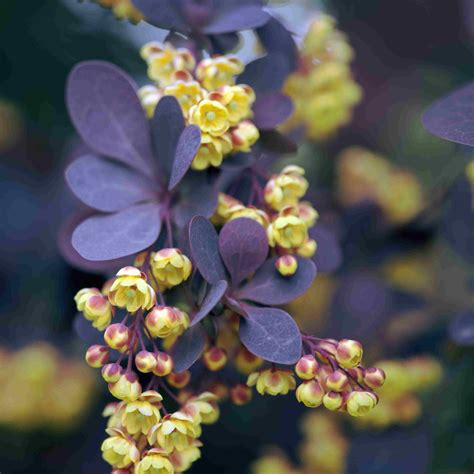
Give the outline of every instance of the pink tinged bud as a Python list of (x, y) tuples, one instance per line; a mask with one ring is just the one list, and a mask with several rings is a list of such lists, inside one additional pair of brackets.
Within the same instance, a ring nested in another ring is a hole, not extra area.
[(350, 368), (355, 367), (359, 365), (362, 359), (363, 351), (362, 345), (357, 341), (344, 339), (338, 342), (336, 353), (336, 358), (338, 362), (342, 367), (346, 368)]
[(165, 338), (172, 334), (175, 327), (178, 323), (179, 315), (173, 307), (161, 306), (156, 306), (146, 315), (145, 324), (148, 330), (153, 337), (160, 337)]
[(367, 368), (365, 371), (364, 382), (370, 387), (374, 389), (382, 387), (385, 381), (386, 377), (385, 373), (382, 369), (376, 368)]
[(362, 416), (366, 414), (370, 411), (377, 405), (378, 399), (376, 395), (371, 392), (359, 391), (354, 391), (349, 394), (347, 398), (347, 405), (346, 405), (348, 413), (353, 416)]
[(223, 383), (218, 381), (214, 381), (207, 387), (207, 391), (215, 395), (219, 401), (223, 401), (228, 398), (229, 394), (229, 388)]
[(214, 346), (206, 350), (203, 355), (203, 361), (205, 366), (211, 371), (218, 371), (222, 369), (226, 364), (228, 359), (226, 352), (222, 349), (218, 347)]
[(156, 364), (153, 370), (153, 374), (157, 376), (162, 377), (169, 375), (172, 371), (174, 367), (174, 363), (172, 357), (168, 353), (159, 351), (155, 355)]
[(122, 368), (119, 364), (115, 363), (105, 365), (102, 369), (102, 376), (104, 380), (108, 383), (114, 383), (118, 381), (123, 372)]
[(278, 258), (275, 263), (276, 268), (282, 276), (289, 276), (293, 275), (297, 271), (298, 263), (295, 257), (291, 255), (285, 255)]
[(318, 363), (313, 355), (305, 355), (300, 359), (295, 366), (295, 371), (298, 377), (303, 380), (308, 380), (312, 379), (316, 376), (318, 368)]
[(244, 405), (250, 402), (252, 398), (252, 389), (244, 384), (238, 384), (230, 389), (230, 393), (231, 399), (234, 404), (239, 406)]
[(347, 369), (347, 373), (349, 374), (351, 378), (359, 383), (365, 382), (364, 381), (365, 373), (365, 369), (364, 369), (360, 367), (357, 367), (353, 368)]
[(107, 362), (109, 358), (109, 351), (108, 347), (100, 345), (93, 345), (88, 348), (85, 358), (88, 365), (94, 368), (100, 368), (104, 366)]
[(119, 351), (123, 352), (127, 350), (129, 342), (131, 338), (131, 333), (128, 327), (121, 323), (117, 323), (111, 325), (106, 328), (104, 335), (104, 339), (108, 346)]
[(122, 375), (121, 375), (118, 381), (114, 383), (109, 383), (109, 390), (112, 394), (112, 395), (121, 400), (134, 401), (138, 399), (142, 392), (141, 386), (138, 380), (138, 376), (132, 372), (128, 372)]
[(336, 370), (336, 371), (332, 373), (326, 378), (325, 383), (327, 389), (332, 391), (341, 392), (347, 389), (349, 385), (349, 380), (346, 374), (340, 370)]
[(143, 373), (147, 373), (152, 372), (156, 365), (156, 359), (153, 353), (148, 351), (142, 350), (136, 354), (135, 359), (135, 364), (138, 370)]
[(320, 406), (322, 404), (325, 393), (324, 389), (318, 381), (314, 380), (308, 380), (299, 385), (297, 389), (295, 394), (298, 401), (308, 407), (313, 408)]
[(172, 373), (167, 376), (167, 380), (168, 382), (172, 387), (180, 389), (185, 387), (189, 382), (191, 378), (191, 374), (188, 370), (180, 373)]
[(342, 394), (338, 392), (331, 391), (331, 392), (326, 393), (323, 398), (323, 403), (325, 407), (329, 410), (334, 411), (338, 410), (343, 406), (344, 402), (344, 398)]

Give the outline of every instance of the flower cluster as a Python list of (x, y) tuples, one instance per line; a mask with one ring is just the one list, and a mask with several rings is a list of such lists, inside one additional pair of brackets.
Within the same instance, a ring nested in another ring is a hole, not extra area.
[(139, 90), (140, 99), (149, 117), (153, 116), (155, 108), (163, 96), (173, 96), (178, 100), (187, 123), (197, 125), (201, 131), (201, 144), (192, 164), (194, 170), (204, 170), (210, 166), (219, 167), (227, 154), (239, 152), (249, 152), (259, 137), (259, 131), (252, 121), (252, 105), (255, 100), (255, 93), (250, 86), (243, 84), (236, 84), (236, 76), (243, 72), (245, 66), (237, 57), (230, 55), (215, 56), (203, 59), (197, 63), (192, 53), (184, 48), (174, 48), (171, 44), (151, 42), (142, 47), (141, 54), (148, 64), (148, 75), (156, 85), (146, 85)]
[(126, 19), (134, 23), (137, 23), (143, 19), (142, 13), (132, 4), (132, 0), (95, 0), (98, 4), (105, 8), (111, 9), (115, 16), (119, 19)]
[(331, 17), (324, 15), (313, 21), (304, 39), (303, 46), (300, 52), (299, 68), (287, 79), (284, 90), (293, 100), (296, 110), (285, 126), (289, 128), (304, 126), (308, 137), (312, 139), (322, 139), (332, 134), (340, 127), (348, 123), (352, 115), (352, 109), (361, 100), (361, 90), (352, 77), (349, 64), (353, 57), (353, 51), (343, 34), (337, 29), (335, 20)]
[(14, 352), (4, 349), (0, 349), (0, 383), (2, 387), (0, 394), (0, 401), (2, 408), (0, 412), (0, 424), (29, 431), (36, 429), (49, 429), (57, 431), (69, 430), (78, 423), (92, 401), (95, 388), (95, 383), (94, 379), (78, 360), (64, 358), (54, 347), (49, 344), (41, 342), (32, 344)]

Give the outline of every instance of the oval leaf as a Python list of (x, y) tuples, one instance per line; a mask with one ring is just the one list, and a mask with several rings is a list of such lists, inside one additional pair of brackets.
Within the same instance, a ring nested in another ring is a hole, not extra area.
[(250, 281), (239, 290), (238, 295), (239, 299), (244, 299), (267, 305), (279, 305), (288, 303), (304, 293), (312, 284), (316, 276), (316, 268), (313, 262), (308, 259), (297, 257), (298, 263), (298, 268), (295, 274), (290, 277), (284, 277), (276, 270), (275, 263), (277, 258), (275, 257), (267, 261), (256, 273)]
[(171, 352), (174, 363), (174, 372), (179, 373), (184, 371), (191, 367), (199, 358), (204, 350), (207, 338), (204, 328), (200, 325), (196, 325), (186, 330), (177, 340), (173, 346)]
[(220, 302), (226, 291), (228, 287), (228, 283), (224, 280), (221, 280), (211, 287), (209, 291), (203, 301), (201, 307), (197, 313), (193, 317), (191, 322), (191, 326), (194, 326), (196, 324), (209, 314), (216, 305)]
[(130, 168), (116, 162), (92, 155), (86, 155), (73, 162), (66, 170), (65, 175), (67, 183), (74, 194), (89, 207), (105, 212), (112, 212), (120, 210), (139, 202), (152, 199), (153, 195), (151, 184)]
[(201, 216), (196, 216), (191, 220), (189, 230), (189, 239), (191, 252), (194, 262), (204, 279), (209, 283), (214, 284), (221, 280), (226, 280), (225, 270), (219, 254), (218, 241), (218, 235), (213, 225), (205, 218)]
[(272, 130), (287, 120), (292, 114), (294, 109), (292, 101), (289, 97), (279, 92), (273, 92), (275, 93), (268, 94), (258, 97), (253, 107), (254, 116), (253, 121), (258, 128), (264, 130)]
[(470, 309), (465, 311), (458, 315), (454, 321), (450, 324), (449, 331), (450, 336), (453, 341), (460, 345), (465, 346), (474, 346), (474, 309)]
[(268, 239), (264, 228), (254, 220), (246, 218), (238, 218), (225, 224), (220, 233), (219, 238), (219, 250), (225, 265), (231, 276), (232, 282), (234, 286), (239, 284), (242, 280), (258, 269), (264, 262), (268, 253)]
[(309, 233), (311, 238), (317, 242), (317, 249), (315, 255), (313, 256), (313, 260), (319, 272), (327, 273), (336, 271), (340, 266), (342, 262), (342, 252), (341, 247), (333, 232), (328, 227), (321, 223), (319, 223), (311, 229)]
[(100, 214), (92, 216), (81, 223), (74, 231), (72, 237), (72, 245), (83, 258), (94, 261), (99, 260), (110, 260), (134, 254), (152, 245), (157, 240), (161, 228), (160, 207), (156, 202), (151, 202), (132, 206), (115, 214)]
[(89, 61), (78, 64), (71, 72), (68, 79), (66, 93), (66, 100), (71, 120), (84, 141), (94, 150), (109, 157), (115, 158), (150, 175), (152, 171), (152, 155), (149, 125), (136, 91), (136, 86), (127, 74), (112, 64), (102, 61)]
[(282, 310), (274, 308), (263, 308), (244, 306), (248, 316), (247, 318), (241, 318), (240, 327), (240, 339), (247, 349), (255, 355), (271, 362), (283, 364), (293, 364), (301, 357), (302, 343), (299, 328), (293, 319), (289, 314)]
[(184, 129), (179, 138), (173, 163), (168, 189), (171, 190), (175, 188), (183, 178), (187, 172), (192, 162), (198, 151), (201, 141), (201, 133), (199, 127), (191, 125)]
[(180, 10), (181, 2), (177, 1), (161, 0), (132, 0), (132, 2), (136, 8), (142, 12), (148, 22), (163, 29), (183, 32), (187, 32), (189, 29), (182, 16)]
[(217, 14), (203, 30), (207, 34), (211, 34), (213, 35), (253, 29), (262, 26), (270, 19), (270, 15), (262, 9), (262, 7), (258, 5), (234, 5), (229, 8), (227, 8)]

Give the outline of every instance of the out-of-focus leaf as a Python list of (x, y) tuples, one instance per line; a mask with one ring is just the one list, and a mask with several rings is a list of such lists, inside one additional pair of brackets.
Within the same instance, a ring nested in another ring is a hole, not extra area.
[(205, 218), (201, 216), (196, 216), (191, 220), (189, 228), (189, 239), (191, 250), (193, 260), (199, 271), (205, 280), (210, 283), (214, 284), (221, 280), (226, 280), (225, 270), (219, 254), (218, 239), (217, 233), (213, 225)]
[(191, 367), (200, 357), (204, 349), (206, 342), (206, 333), (202, 325), (198, 324), (189, 328), (178, 338), (171, 351), (174, 363), (174, 372), (179, 373), (184, 371)]
[(70, 188), (77, 197), (89, 207), (105, 212), (112, 212), (120, 210), (139, 202), (152, 199), (154, 195), (151, 183), (128, 167), (116, 162), (92, 155), (88, 155), (75, 160), (66, 170), (65, 174), (66, 180)]
[(272, 93), (258, 96), (253, 108), (254, 114), (253, 121), (258, 128), (264, 130), (272, 130), (287, 120), (291, 115), (294, 109), (291, 99), (287, 96), (279, 92), (274, 92)]
[(222, 34), (253, 29), (262, 26), (270, 19), (270, 15), (257, 5), (246, 4), (243, 1), (244, 4), (231, 6), (217, 13), (214, 17), (202, 30), (207, 34)]
[(160, 206), (156, 203), (151, 202), (135, 205), (114, 214), (97, 214), (83, 221), (74, 231), (72, 237), (72, 245), (83, 258), (94, 261), (115, 259), (134, 254), (152, 245), (158, 238), (161, 229)]
[(313, 258), (313, 259), (319, 272), (334, 272), (339, 268), (342, 262), (342, 251), (339, 243), (335, 235), (328, 227), (321, 223), (317, 223), (313, 228), (311, 228), (309, 233), (311, 238), (317, 242), (317, 250)]
[(104, 343), (103, 334), (92, 326), (91, 322), (85, 319), (82, 313), (77, 313), (74, 318), (73, 325), (74, 330), (81, 340), (82, 340), (89, 345), (96, 344), (103, 345)]
[(294, 141), (279, 132), (275, 130), (262, 130), (260, 136), (259, 142), (265, 150), (281, 154), (285, 154), (296, 153), (297, 149), (297, 146)]
[(254, 307), (246, 305), (245, 309), (247, 313), (247, 318), (241, 318), (240, 327), (240, 337), (242, 342), (250, 352), (270, 362), (285, 364), (294, 364), (301, 356), (302, 344), (300, 332), (298, 326), (290, 315), (284, 311), (274, 308), (264, 308)]
[(194, 326), (196, 324), (209, 314), (212, 310), (220, 301), (228, 288), (228, 284), (226, 280), (221, 280), (211, 287), (209, 291), (203, 301), (199, 310), (193, 317), (191, 322), (191, 326)]
[(152, 155), (150, 133), (148, 122), (136, 92), (136, 86), (126, 73), (112, 64), (102, 61), (87, 61), (79, 64), (72, 70), (68, 79), (66, 91), (66, 99), (71, 120), (82, 138), (92, 149), (99, 153), (119, 160), (149, 175), (152, 174)]
[(263, 263), (268, 253), (268, 240), (264, 228), (254, 220), (246, 218), (239, 218), (230, 221), (224, 225), (219, 236), (219, 247), (220, 253), (225, 265), (231, 276), (232, 282), (234, 286), (239, 284), (243, 279), (258, 269)]
[(471, 146), (474, 146), (474, 82), (465, 86), (436, 101), (425, 112), (422, 119), (424, 127), (431, 133), (447, 140)]
[(201, 141), (201, 133), (199, 127), (194, 125), (190, 125), (185, 128), (180, 137), (177, 144), (176, 151), (171, 173), (168, 189), (171, 190), (175, 188), (185, 176), (199, 148)]
[(458, 344), (464, 346), (474, 346), (474, 309), (472, 308), (465, 311), (458, 315), (451, 323), (449, 327), (449, 333), (452, 340)]
[(179, 0), (171, 2), (168, 0), (132, 0), (132, 2), (143, 14), (148, 22), (163, 29), (183, 32), (187, 32), (189, 29), (180, 11), (181, 3)]
[(217, 54), (224, 54), (228, 52), (237, 48), (239, 44), (240, 38), (237, 33), (226, 33), (228, 34), (212, 35), (209, 37), (212, 47), (212, 51)]
[(240, 299), (250, 300), (261, 304), (270, 305), (277, 305), (286, 304), (304, 293), (312, 284), (316, 275), (316, 268), (313, 262), (308, 259), (297, 257), (298, 263), (298, 268), (295, 274), (289, 277), (284, 277), (277, 271), (275, 266), (276, 258), (269, 259), (255, 274), (250, 281), (237, 292)]

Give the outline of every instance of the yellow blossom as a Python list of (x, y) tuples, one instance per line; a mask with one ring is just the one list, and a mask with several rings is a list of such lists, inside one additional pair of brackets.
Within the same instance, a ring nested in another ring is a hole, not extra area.
[(163, 95), (161, 91), (156, 87), (152, 85), (145, 85), (138, 90), (138, 96), (142, 105), (142, 106), (145, 111), (148, 118), (152, 118), (154, 114), (155, 109), (159, 101)]
[(107, 431), (111, 436), (103, 441), (101, 448), (104, 460), (115, 468), (126, 468), (138, 462), (140, 458), (140, 454), (134, 442), (126, 437), (126, 435), (120, 430), (112, 428), (107, 430)]
[(201, 457), (201, 453), (199, 448), (202, 444), (196, 440), (194, 440), (193, 445), (181, 451), (175, 451), (170, 455), (170, 459), (174, 467), (176, 472), (184, 472), (188, 470), (195, 461)]
[(250, 152), (252, 146), (256, 143), (260, 136), (259, 131), (255, 125), (249, 120), (244, 120), (231, 130), (231, 134), (234, 152)]
[(91, 289), (87, 288), (82, 290), (81, 290), (76, 294), (75, 299), (78, 310), (83, 312), (85, 318), (90, 321), (94, 327), (101, 331), (105, 329), (110, 323), (113, 316), (113, 309), (106, 297), (102, 295), (98, 289), (94, 288)]
[(173, 465), (170, 460), (166, 452), (161, 449), (154, 448), (146, 452), (146, 453), (141, 460), (135, 467), (134, 474), (173, 474), (175, 471)]
[(177, 411), (164, 417), (160, 423), (156, 425), (150, 432), (148, 436), (148, 440), (151, 445), (155, 445), (162, 447), (166, 452), (170, 453), (175, 450), (182, 451), (191, 446), (196, 435), (196, 429), (194, 425), (193, 420), (190, 416), (181, 411)]
[(213, 136), (222, 136), (230, 127), (227, 109), (219, 102), (215, 100), (204, 99), (190, 109), (190, 123), (197, 125), (203, 133), (208, 133)]
[(232, 142), (229, 134), (225, 133), (218, 138), (206, 133), (201, 134), (201, 144), (191, 166), (196, 170), (204, 170), (211, 166), (215, 167), (219, 167), (222, 163), (224, 156), (228, 154), (232, 149)]
[(354, 391), (349, 394), (347, 401), (347, 409), (348, 413), (352, 416), (363, 416), (375, 407), (377, 403), (377, 398), (374, 394), (370, 392), (358, 391)]
[(265, 200), (273, 209), (278, 211), (289, 205), (296, 205), (299, 199), (304, 196), (308, 188), (308, 183), (304, 176), (305, 172), (303, 168), (292, 165), (284, 168), (281, 173), (272, 177), (267, 183), (264, 190), (264, 196)]
[(306, 225), (301, 218), (293, 214), (284, 212), (288, 208), (285, 208), (273, 222), (267, 227), (267, 234), (270, 246), (274, 247), (277, 246), (287, 249), (297, 249), (305, 243), (308, 237), (308, 230)]
[(250, 374), (247, 380), (247, 385), (251, 387), (256, 385), (256, 389), (261, 395), (268, 394), (273, 396), (280, 395), (286, 395), (290, 390), (294, 390), (296, 387), (296, 383), (293, 374), (288, 371), (277, 369), (266, 369), (262, 371)]
[(207, 58), (199, 62), (196, 69), (196, 74), (199, 80), (208, 91), (212, 91), (226, 85), (234, 85), (234, 77), (244, 71), (244, 65), (237, 57), (229, 55), (224, 56), (218, 56), (211, 58)]
[(201, 100), (204, 98), (204, 92), (198, 82), (193, 80), (186, 81), (182, 80), (178, 80), (164, 89), (164, 94), (174, 96), (180, 104), (184, 114), (187, 115), (192, 106), (196, 105)]
[(190, 259), (177, 248), (165, 248), (151, 255), (151, 270), (160, 287), (165, 288), (170, 288), (178, 285), (189, 278), (192, 270), (192, 265)]
[(243, 120), (251, 117), (252, 113), (251, 107), (255, 100), (255, 93), (251, 87), (246, 85), (236, 85), (234, 86), (224, 86), (216, 92), (222, 96), (220, 102), (227, 108), (230, 125), (233, 127)]
[(227, 213), (227, 222), (239, 218), (248, 218), (254, 220), (264, 227), (266, 228), (269, 224), (270, 220), (266, 212), (260, 209), (253, 206), (245, 206), (241, 204), (236, 204), (229, 209)]
[(109, 385), (109, 389), (113, 396), (121, 400), (129, 401), (133, 401), (138, 399), (142, 393), (142, 389), (136, 374), (129, 372), (121, 375), (117, 382), (111, 383)]
[(218, 200), (217, 207), (214, 214), (211, 219), (212, 222), (217, 225), (221, 225), (227, 222), (228, 217), (230, 214), (229, 212), (231, 208), (237, 205), (241, 205), (241, 202), (235, 198), (227, 194), (223, 193), (218, 193)]
[(183, 311), (178, 308), (165, 306), (157, 306), (147, 314), (145, 321), (146, 326), (152, 337), (166, 338), (173, 335), (181, 335), (189, 326), (189, 316)]
[(161, 417), (159, 409), (162, 398), (158, 392), (152, 390), (143, 392), (137, 400), (127, 402), (122, 417), (122, 425), (126, 428), (127, 432), (133, 435), (140, 433), (147, 435), (153, 426), (159, 422)]

